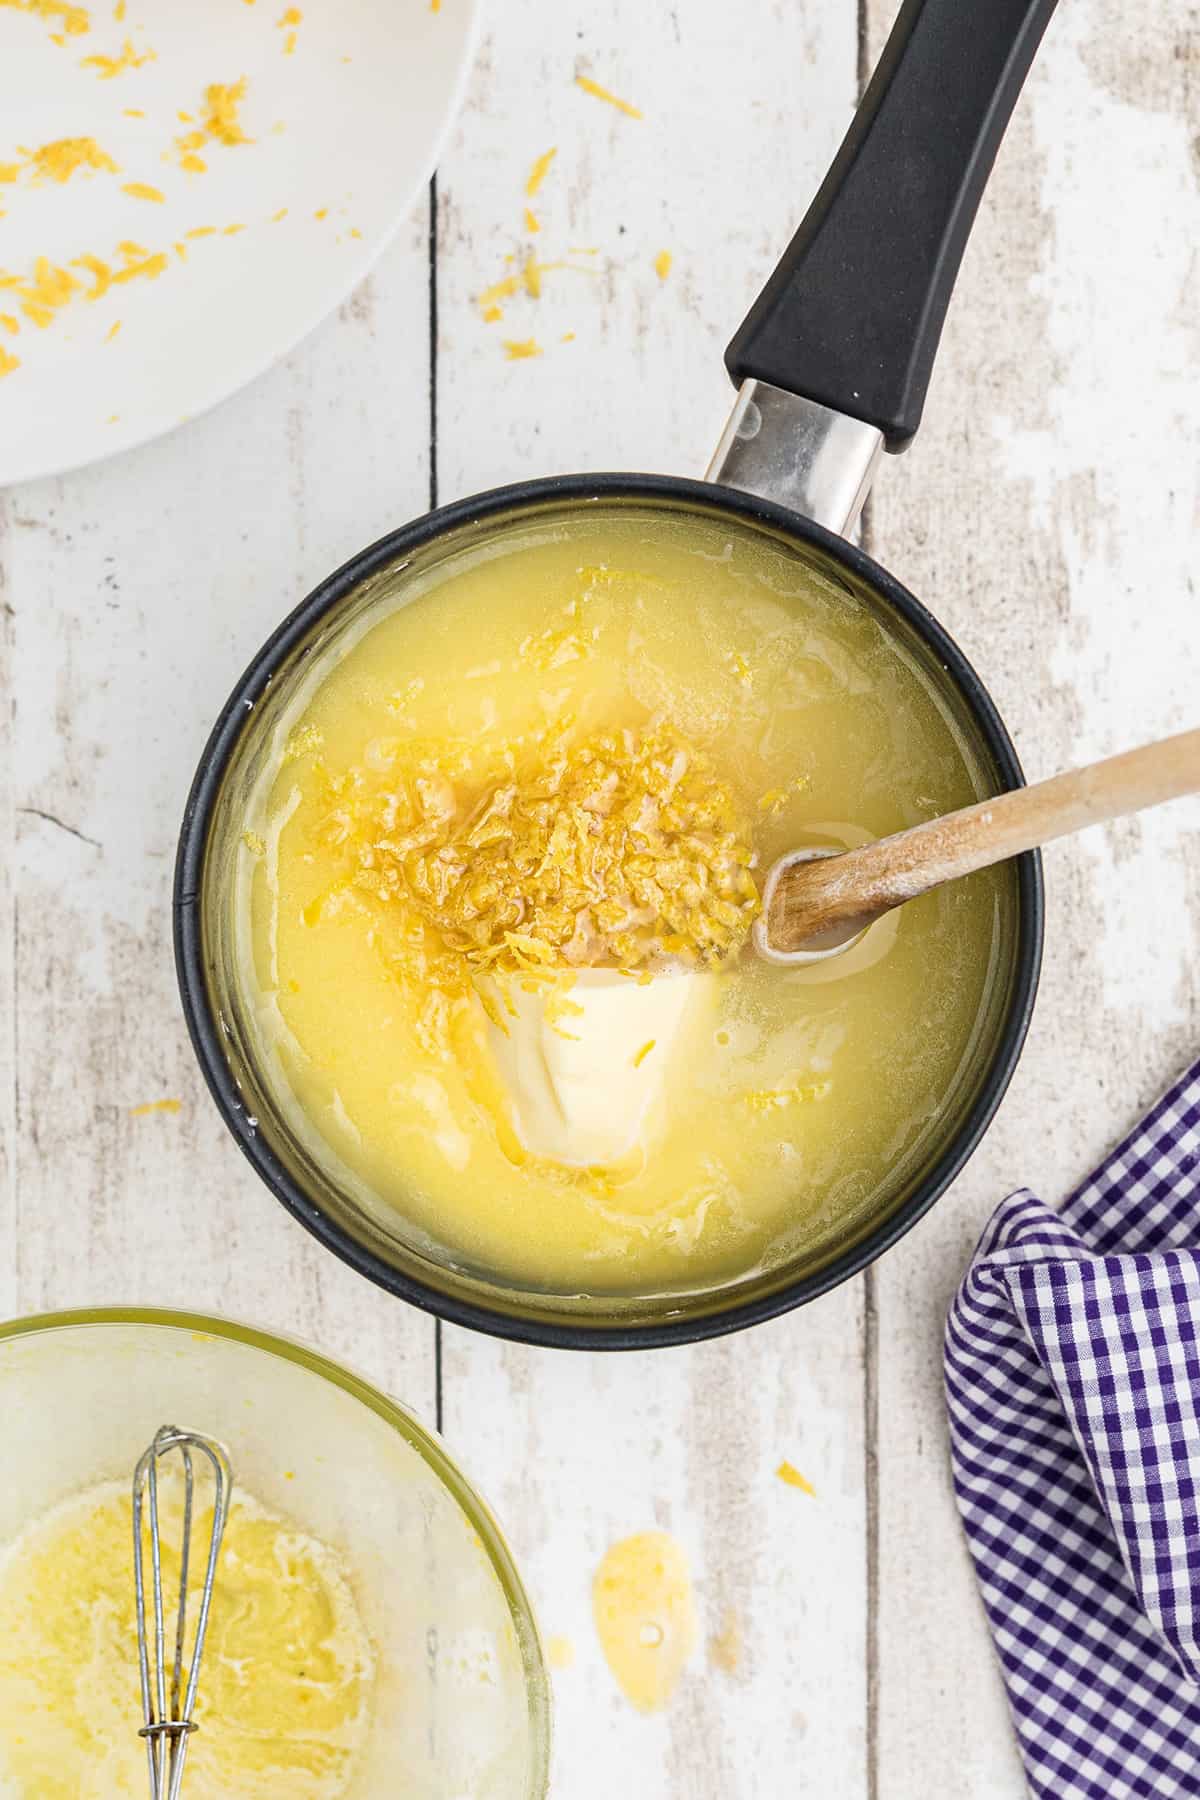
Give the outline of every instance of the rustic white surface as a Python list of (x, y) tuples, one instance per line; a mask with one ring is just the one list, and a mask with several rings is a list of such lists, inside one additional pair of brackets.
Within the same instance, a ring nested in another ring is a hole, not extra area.
[[(823, 1800), (1015, 1800), (1023, 1788), (949, 1493), (938, 1352), (944, 1309), (988, 1208), (1018, 1180), (1058, 1196), (1200, 1045), (1200, 808), (1181, 806), (1051, 853), (1047, 969), (1030, 1047), (987, 1145), (928, 1220), (868, 1278), (767, 1329), (691, 1351), (610, 1360), (521, 1350), (434, 1327), (342, 1269), (287, 1220), (227, 1142), (195, 1073), (178, 1014), (170, 955), (169, 879), (175, 834), (195, 757), (231, 680), (282, 613), (345, 554), (440, 497), (559, 468), (701, 469), (729, 402), (719, 351), (806, 202), (847, 121), (858, 81), (858, 23), (847, 0), (690, 0), (685, 8), (511, 0), (497, 15), (438, 186), (436, 420), (431, 420), (429, 208), (364, 289), (287, 362), (233, 402), (150, 449), (71, 478), (1, 495), (0, 1109), (0, 1313), (117, 1299), (197, 1304), (302, 1334), (354, 1363), (432, 1420), (440, 1391), (447, 1437), (498, 1507), (548, 1633), (571, 1638), (577, 1662), (556, 1677), (558, 1800), (748, 1800), (806, 1792)], [(1034, 775), (1195, 720), (1200, 653), (1192, 547), (1200, 517), (1195, 243), (1199, 240), (1195, 6), (1169, 7), (1152, 32), (1116, 0), (1075, 0), (1056, 22), (1007, 144), (963, 271), (921, 439), (903, 464), (886, 468), (866, 526), (869, 546), (938, 611), (990, 683)], [(590, 1630), (589, 1576), (612, 1539), (657, 1524), (680, 1535), (694, 1563), (704, 1639), (738, 1615), (746, 1648), (732, 1675), (699, 1652), (670, 1712), (645, 1721), (617, 1696)], [(549, 274), (543, 295), (485, 326), (471, 300), (522, 252), (523, 181), (535, 156), (555, 143), (559, 156), (537, 201), (540, 256), (596, 245), (595, 274)], [(574, 87), (578, 70), (638, 103), (646, 118), (630, 120)], [(131, 1118), (129, 1107), (167, 1094), (184, 1099), (181, 1114)], [(785, 1455), (816, 1484), (813, 1500), (773, 1477)], [(533, 336), (546, 355), (509, 363), (500, 340)], [(861, 24), (876, 48), (892, 9), (878, 4)], [(665, 283), (651, 266), (661, 248), (675, 256)]]

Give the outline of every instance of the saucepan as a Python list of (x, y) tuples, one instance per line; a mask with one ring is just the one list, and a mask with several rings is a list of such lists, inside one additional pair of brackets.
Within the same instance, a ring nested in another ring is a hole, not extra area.
[(730, 345), (726, 360), (738, 397), (705, 481), (637, 474), (565, 475), (521, 483), (459, 501), (394, 531), (327, 578), (272, 635), (238, 683), (212, 731), (186, 807), (174, 893), (177, 962), (186, 1019), (203, 1072), (228, 1128), (271, 1191), (325, 1246), (386, 1289), (446, 1319), (508, 1338), (566, 1347), (627, 1348), (686, 1342), (746, 1326), (815, 1298), (877, 1258), (918, 1220), (956, 1177), (993, 1117), (1022, 1049), (1037, 986), (1043, 931), (1042, 871), (1034, 854), (1009, 865), (998, 903), (1002, 922), (986, 1002), (954, 1100), (943, 1108), (917, 1167), (906, 1169), (874, 1213), (777, 1266), (710, 1290), (597, 1299), (505, 1281), (430, 1248), (393, 1208), (372, 1207), (317, 1154), (278, 1101), (257, 1054), (230, 926), (235, 848), (242, 834), (244, 797), (267, 757), (280, 707), (318, 655), (359, 623), (372, 593), (403, 589), (448, 553), (588, 507), (635, 508), (761, 535), (873, 614), (929, 679), (985, 794), (1023, 783), (1012, 742), (985, 687), (955, 642), (904, 586), (850, 540), (882, 455), (902, 452), (914, 436), (960, 257), (1005, 127), (1052, 11), (1054, 0), (906, 0), (845, 141), (796, 236)]

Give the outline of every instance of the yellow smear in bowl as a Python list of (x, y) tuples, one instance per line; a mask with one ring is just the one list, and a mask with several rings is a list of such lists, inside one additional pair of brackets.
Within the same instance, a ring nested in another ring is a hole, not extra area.
[[(374, 1653), (338, 1559), (326, 1547), (244, 1493), (234, 1500), (221, 1554), (185, 1778), (188, 1800), (335, 1800), (348, 1793), (370, 1728)], [(140, 1703), (132, 1564), (132, 1508), (126, 1487), (110, 1483), (76, 1497), (30, 1527), (0, 1559), (0, 1791), (19, 1800), (143, 1799), (147, 1785), (145, 1751), (138, 1734)], [(165, 1592), (178, 1593), (180, 1485), (169, 1480), (160, 1488)], [(196, 1543), (207, 1546), (211, 1512), (198, 1516)]]

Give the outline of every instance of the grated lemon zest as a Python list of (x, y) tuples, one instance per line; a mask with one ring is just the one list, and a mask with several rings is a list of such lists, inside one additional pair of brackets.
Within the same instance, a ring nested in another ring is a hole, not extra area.
[(131, 40), (127, 38), (118, 57), (96, 54), (82, 59), (81, 66), (97, 68), (101, 79), (110, 81), (130, 69), (137, 69), (156, 59), (156, 53), (150, 49), (138, 54)]
[(87, 294), (87, 298), (94, 301), (106, 293), (111, 285), (112, 273), (110, 265), (93, 255), (85, 255), (73, 259), (72, 266), (80, 267), (93, 277), (93, 285)]
[(543, 354), (542, 348), (536, 339), (531, 338), (524, 340), (504, 340), (503, 345), (507, 359), (515, 361), (531, 359)]
[[(335, 775), (317, 761), (318, 837), (334, 855), (334, 881), (303, 911), (304, 924), (315, 928), (349, 907), (368, 915), (389, 970), (411, 995), (428, 1045), (446, 1048), (458, 1005), (478, 1002), (501, 1030), (509, 981), (544, 997), (546, 1022), (562, 1037), (581, 1010), (569, 992), (579, 966), (608, 966), (648, 984), (665, 960), (691, 967), (713, 966), (741, 948), (759, 909), (747, 829), (732, 791), (703, 751), (666, 723), (584, 734), (567, 718), (518, 737), (458, 740), (386, 739), (386, 754)], [(483, 974), (499, 985), (487, 993), (478, 983)]]
[(748, 1091), (742, 1097), (744, 1103), (755, 1113), (766, 1113), (795, 1104), (805, 1104), (817, 1102), (826, 1098), (831, 1090), (831, 1082), (805, 1083), (799, 1076), (776, 1087)]
[(620, 98), (590, 78), (578, 73), (575, 78), (576, 85), (588, 94), (609, 104), (630, 118), (640, 119), (644, 116), (639, 109), (628, 102)]
[(146, 183), (132, 182), (123, 185), (123, 191), (132, 197), (150, 202), (163, 203), (165, 199), (163, 192), (158, 188)]
[(90, 16), (85, 8), (68, 0), (0, 0), (0, 6), (34, 15), (48, 21), (60, 21), (63, 35), (54, 35), (54, 41), (64, 44), (66, 36), (76, 36), (86, 34), (90, 28)]
[(813, 1485), (786, 1459), (781, 1462), (776, 1471), (777, 1477), (787, 1485), (797, 1488), (813, 1498), (817, 1494)]
[(98, 144), (92, 136), (54, 140), (28, 153), (28, 167), (35, 181), (52, 180), (62, 185), (81, 169), (117, 172), (118, 165)]
[(554, 146), (538, 157), (533, 164), (525, 186), (525, 196), (531, 199), (536, 196), (557, 154), (557, 146)]
[(205, 91), (206, 113), (203, 120), (203, 129), (208, 137), (229, 146), (252, 143), (242, 128), (238, 114), (247, 90), (247, 78), (243, 76), (231, 84), (210, 84)]

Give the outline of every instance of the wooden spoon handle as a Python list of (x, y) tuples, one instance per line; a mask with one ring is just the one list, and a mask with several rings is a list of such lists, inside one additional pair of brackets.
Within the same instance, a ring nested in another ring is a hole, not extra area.
[(1200, 729), (1195, 729), (968, 807), (844, 854), (796, 864), (785, 869), (775, 888), (767, 921), (767, 937), (773, 949), (789, 952), (819, 933), (860, 928), (885, 912), (944, 883), (1092, 825), (1149, 808), (1200, 789)]

